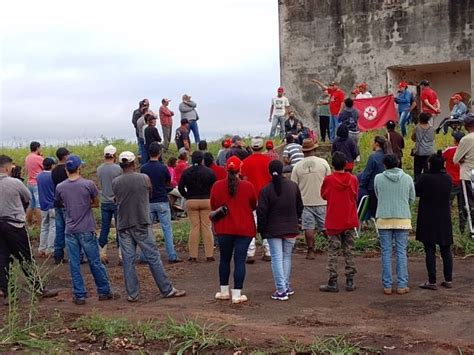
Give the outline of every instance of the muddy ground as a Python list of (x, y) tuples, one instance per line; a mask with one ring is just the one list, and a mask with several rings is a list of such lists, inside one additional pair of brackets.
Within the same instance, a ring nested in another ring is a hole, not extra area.
[[(59, 297), (41, 301), (40, 314), (52, 314), (56, 309), (67, 319), (73, 320), (80, 315), (89, 313), (96, 309), (103, 315), (125, 317), (135, 320), (162, 319), (169, 314), (178, 320), (186, 317), (206, 321), (231, 324), (230, 332), (225, 335), (235, 339), (245, 339), (255, 348), (270, 349), (280, 343), (282, 336), (308, 344), (317, 336), (345, 335), (353, 342), (391, 354), (399, 353), (456, 352), (460, 349), (465, 353), (474, 353), (474, 258), (455, 258), (454, 288), (449, 290), (441, 288), (437, 291), (420, 290), (417, 285), (427, 280), (423, 257), (409, 257), (409, 265), (411, 294), (383, 296), (380, 278), (380, 261), (378, 257), (356, 257), (358, 273), (356, 277), (357, 291), (349, 293), (342, 289), (338, 294), (322, 294), (317, 287), (327, 279), (325, 267), (326, 255), (320, 253), (314, 261), (306, 260), (303, 250), (297, 250), (293, 258), (292, 284), (297, 293), (285, 302), (271, 300), (270, 296), (274, 289), (270, 263), (259, 260), (253, 265), (248, 265), (244, 292), (250, 300), (247, 304), (234, 306), (225, 301), (215, 301), (214, 296), (218, 288), (218, 261), (209, 263), (204, 261), (171, 265), (164, 263), (176, 287), (186, 289), (187, 297), (179, 299), (162, 300), (146, 265), (137, 266), (141, 283), (141, 300), (137, 303), (131, 304), (126, 301), (122, 269), (118, 264), (117, 250), (113, 245), (108, 254), (110, 259), (108, 270), (114, 289), (122, 294), (121, 300), (98, 303), (87, 264), (82, 266), (90, 294), (85, 306), (72, 305), (68, 265), (60, 265), (50, 278), (50, 285), (60, 290)], [(441, 260), (438, 260), (439, 282), (442, 281)], [(0, 317), (5, 311), (4, 307), (0, 312)], [(344, 270), (341, 259), (340, 270)], [(340, 284), (345, 281), (342, 275)]]

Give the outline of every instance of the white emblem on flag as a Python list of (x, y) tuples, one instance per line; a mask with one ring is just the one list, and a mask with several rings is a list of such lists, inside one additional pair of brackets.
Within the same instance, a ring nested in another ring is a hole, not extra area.
[(365, 108), (364, 113), (364, 117), (368, 120), (374, 120), (377, 116), (377, 109), (373, 106), (369, 106)]

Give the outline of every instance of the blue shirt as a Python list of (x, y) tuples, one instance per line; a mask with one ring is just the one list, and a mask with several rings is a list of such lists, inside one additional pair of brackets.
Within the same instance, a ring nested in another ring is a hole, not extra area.
[(451, 116), (453, 116), (453, 118), (457, 119), (467, 113), (467, 109), (466, 105), (462, 102), (457, 103), (459, 104), (454, 105), (452, 110), (451, 112)]
[(384, 166), (383, 161), (385, 155), (382, 150), (377, 150), (369, 156), (366, 167), (358, 176), (359, 181), (359, 185), (361, 189), (365, 189), (369, 191), (374, 191), (374, 184), (375, 176), (381, 173), (385, 170)]
[(148, 175), (151, 181), (152, 185), (152, 190), (149, 201), (151, 203), (160, 203), (169, 201), (167, 188), (170, 187), (171, 177), (168, 168), (158, 161), (151, 160), (141, 167), (141, 173)]
[(42, 211), (47, 211), (54, 208), (55, 186), (52, 177), (51, 171), (44, 171), (37, 175), (37, 184), (38, 188), (39, 200), (40, 207)]
[(398, 105), (398, 112), (400, 113), (408, 110), (411, 106), (413, 100), (413, 96), (411, 92), (407, 89), (404, 90), (398, 93), (397, 98), (396, 96), (395, 101)]

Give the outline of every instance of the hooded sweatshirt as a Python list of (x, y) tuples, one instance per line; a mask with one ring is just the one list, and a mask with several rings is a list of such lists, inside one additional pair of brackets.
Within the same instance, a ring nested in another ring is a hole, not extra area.
[(375, 192), (378, 199), (378, 203), (376, 215), (377, 219), (411, 219), (410, 205), (414, 202), (416, 197), (413, 179), (400, 168), (395, 168), (386, 170), (375, 177), (374, 186)]
[(324, 179), (321, 190), (321, 195), (323, 199), (327, 201), (327, 208), (325, 224), (328, 235), (336, 235), (341, 233), (346, 230), (352, 229), (358, 227), (357, 201), (358, 187), (358, 181), (356, 177), (349, 173), (336, 171)]
[(353, 107), (349, 108), (346, 107), (339, 115), (338, 119), (341, 124), (345, 124), (348, 128), (350, 132), (357, 133), (359, 132), (358, 123), (358, 117), (359, 113), (356, 109), (352, 108)]

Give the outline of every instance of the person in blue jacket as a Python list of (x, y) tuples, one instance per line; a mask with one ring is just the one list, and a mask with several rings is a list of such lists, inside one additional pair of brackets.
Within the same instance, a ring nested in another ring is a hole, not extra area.
[(373, 153), (370, 155), (365, 168), (358, 176), (359, 184), (360, 196), (369, 195), (369, 218), (375, 218), (378, 203), (374, 187), (375, 176), (384, 171), (384, 167), (383, 160), (388, 148), (388, 141), (382, 136), (377, 136), (374, 138), (373, 149)]
[(399, 82), (399, 90), (397, 96), (395, 97), (395, 101), (398, 105), (399, 119), (400, 119), (399, 124), (400, 124), (401, 132), (404, 137), (406, 136), (406, 126), (410, 123), (411, 117), (411, 112), (414, 107), (412, 107), (415, 103), (413, 95), (408, 89), (408, 84), (405, 82)]

